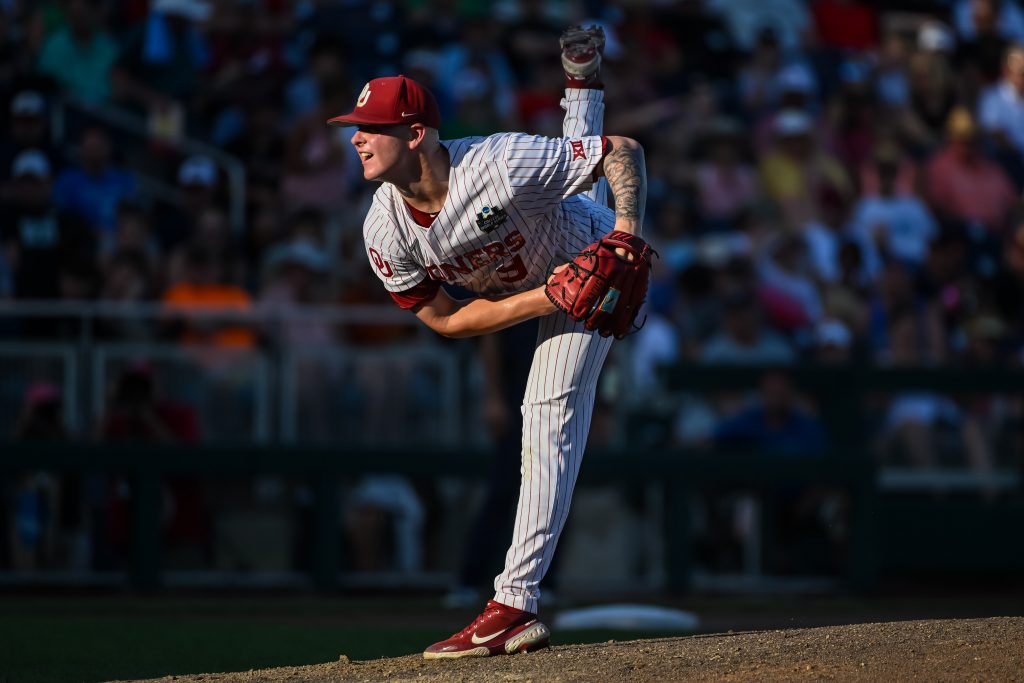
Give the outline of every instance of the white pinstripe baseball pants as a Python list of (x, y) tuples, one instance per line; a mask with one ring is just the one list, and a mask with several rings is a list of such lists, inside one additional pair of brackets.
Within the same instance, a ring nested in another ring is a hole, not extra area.
[[(536, 614), (538, 608), (539, 584), (549, 568), (562, 529), (568, 516), (572, 495), (589, 433), (598, 377), (612, 340), (584, 330), (582, 323), (576, 323), (559, 312), (540, 319), (538, 338), (522, 407), (523, 419), (521, 482), (513, 539), (506, 556), (504, 571), (495, 578), (495, 601)], [(567, 138), (602, 134), (604, 110), (602, 91), (567, 89), (562, 105), (566, 112), (562, 132)], [(607, 196), (607, 182), (602, 178), (586, 195), (604, 204)]]

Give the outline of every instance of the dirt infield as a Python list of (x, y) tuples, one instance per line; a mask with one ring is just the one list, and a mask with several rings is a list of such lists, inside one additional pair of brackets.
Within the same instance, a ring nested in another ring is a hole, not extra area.
[(534, 654), (454, 661), (424, 661), (420, 655), (365, 661), (349, 661), (342, 655), (339, 662), (234, 673), (167, 677), (156, 680), (175, 683), (330, 682), (396, 681), (481, 683), (599, 681), (603, 683), (681, 681), (827, 680), (848, 681), (1024, 681), (1024, 617), (983, 619), (910, 621), (803, 629), (747, 632), (585, 645), (560, 646)]

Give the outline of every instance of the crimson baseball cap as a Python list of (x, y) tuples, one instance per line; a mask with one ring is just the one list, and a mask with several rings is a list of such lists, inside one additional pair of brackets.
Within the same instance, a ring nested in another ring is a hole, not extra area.
[(329, 119), (327, 123), (331, 125), (382, 125), (412, 123), (419, 123), (432, 128), (440, 128), (440, 115), (437, 101), (427, 88), (412, 79), (401, 75), (374, 79), (368, 82), (361, 91), (352, 112)]

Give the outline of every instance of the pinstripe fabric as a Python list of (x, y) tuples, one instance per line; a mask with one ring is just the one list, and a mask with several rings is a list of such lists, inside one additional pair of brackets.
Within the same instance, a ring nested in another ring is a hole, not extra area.
[[(589, 432), (598, 377), (612, 340), (584, 330), (582, 325), (557, 312), (540, 320), (537, 344), (523, 402), (523, 449), (520, 492), (512, 543), (506, 555), (504, 571), (495, 579), (495, 601), (536, 614), (538, 608), (539, 584), (550, 566), (561, 531), (568, 516), (572, 496)], [(587, 197), (562, 202), (561, 208), (582, 242), (574, 242), (567, 259), (614, 226), (614, 214), (602, 208), (607, 196), (606, 182), (603, 178), (587, 192)], [(603, 92), (594, 90), (567, 90), (567, 97), (561, 102), (566, 113), (562, 133), (569, 138), (601, 134), (603, 127)]]

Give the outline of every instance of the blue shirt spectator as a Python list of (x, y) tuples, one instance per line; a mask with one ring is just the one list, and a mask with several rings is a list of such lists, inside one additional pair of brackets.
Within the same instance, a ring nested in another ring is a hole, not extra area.
[(67, 168), (58, 175), (54, 189), (54, 200), (59, 207), (79, 214), (100, 233), (111, 233), (115, 230), (118, 204), (134, 195), (136, 187), (134, 176), (130, 172), (112, 165), (110, 160), (111, 152), (109, 138), (103, 128), (96, 127), (85, 130), (80, 145), (80, 164)]
[(826, 434), (819, 421), (798, 406), (795, 392), (789, 379), (784, 373), (772, 372), (762, 377), (760, 397), (757, 403), (720, 422), (715, 429), (714, 435), (716, 444), (723, 446), (755, 448), (764, 454), (780, 456), (821, 454), (827, 444)]

